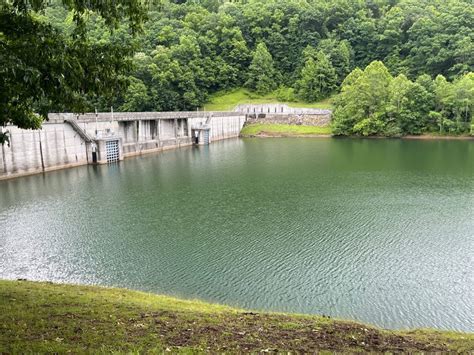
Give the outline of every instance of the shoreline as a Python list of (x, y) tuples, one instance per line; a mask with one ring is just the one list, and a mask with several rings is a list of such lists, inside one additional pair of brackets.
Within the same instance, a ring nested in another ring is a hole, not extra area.
[(315, 352), (323, 350), (351, 352), (467, 352), (474, 351), (474, 334), (430, 329), (400, 330), (387, 330), (363, 323), (324, 316), (252, 311), (199, 301), (182, 299), (119, 288), (26, 281), (0, 280), (0, 321), (3, 325), (3, 335), (0, 341), (0, 352), (14, 353), (21, 352), (80, 352), (88, 351), (111, 352), (185, 351), (192, 352)]
[(362, 139), (394, 139), (417, 140), (474, 140), (474, 135), (465, 134), (461, 135), (442, 135), (436, 132), (417, 135), (408, 135), (392, 137), (377, 135), (371, 136), (349, 135), (333, 135), (330, 125), (318, 126), (288, 124), (278, 123), (278, 124), (270, 122), (266, 123), (262, 122), (245, 124), (240, 133), (240, 137), (245, 138), (339, 138)]
[(286, 133), (276, 132), (262, 132), (255, 134), (241, 134), (239, 138), (323, 138), (346, 139), (378, 139), (401, 140), (474, 140), (474, 136), (465, 135), (461, 136), (442, 136), (426, 134), (420, 135), (410, 135), (397, 137), (377, 136), (338, 136), (330, 134), (293, 134), (290, 132)]
[(292, 133), (284, 134), (275, 134), (264, 132), (266, 133), (261, 133), (253, 135), (241, 135), (240, 138), (333, 138), (333, 136), (329, 134), (290, 134)]
[(420, 136), (414, 135), (408, 135), (400, 138), (406, 139), (431, 140), (474, 140), (474, 136), (464, 135), (459, 136), (451, 135), (453, 136), (446, 135), (448, 136), (434, 135), (425, 134), (423, 135), (418, 135)]

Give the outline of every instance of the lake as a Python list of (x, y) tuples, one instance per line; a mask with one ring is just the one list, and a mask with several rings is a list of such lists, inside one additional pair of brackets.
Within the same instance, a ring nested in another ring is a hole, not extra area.
[(328, 315), (333, 317), (358, 320), (389, 328), (427, 327), (474, 332), (474, 142), (461, 140), (301, 139), (234, 139), (196, 148), (187, 148), (134, 158), (110, 166), (87, 166), (0, 182), (0, 278), (39, 280), (124, 287), (254, 309)]

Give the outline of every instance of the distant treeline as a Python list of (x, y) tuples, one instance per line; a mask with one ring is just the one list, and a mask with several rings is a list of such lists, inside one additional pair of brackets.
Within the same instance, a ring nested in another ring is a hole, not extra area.
[[(472, 75), (467, 73), (474, 71), (474, 8), (471, 0), (251, 0), (245, 1), (190, 0), (173, 2), (165, 1), (152, 6), (142, 34), (133, 39), (124, 27), (110, 34), (99, 18), (89, 20), (89, 41), (135, 49), (128, 89), (118, 92), (114, 99), (90, 98), (91, 106), (105, 108), (112, 105), (117, 109), (126, 111), (194, 109), (203, 105), (213, 92), (244, 86), (260, 94), (276, 91), (282, 101), (302, 100), (312, 102), (342, 91), (336, 100), (335, 127), (338, 134), (388, 134), (419, 133), (427, 129), (445, 132), (462, 132), (469, 129), (472, 115)], [(42, 16), (64, 31), (73, 31), (71, 17), (60, 4), (52, 3)], [(361, 107), (350, 106), (359, 103)]]

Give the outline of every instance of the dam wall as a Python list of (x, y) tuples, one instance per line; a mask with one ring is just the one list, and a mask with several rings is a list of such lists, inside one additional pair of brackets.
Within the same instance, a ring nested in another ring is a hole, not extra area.
[(40, 130), (26, 130), (10, 125), (3, 128), (9, 132), (10, 144), (0, 145), (0, 180), (31, 174), (88, 164), (104, 164), (119, 161), (123, 158), (203, 143), (202, 137), (198, 136), (203, 132), (207, 132), (205, 144), (218, 140), (238, 137), (246, 119), (246, 115), (238, 112), (156, 112), (124, 113), (88, 113), (80, 115), (68, 113), (58, 113), (50, 114)]
[(71, 126), (63, 123), (49, 123), (43, 125), (42, 130), (24, 130), (14, 126), (8, 126), (10, 141), (10, 146), (6, 145), (0, 145), (0, 179), (6, 177), (22, 175), (87, 164), (87, 153), (86, 142), (80, 137), (77, 134)]

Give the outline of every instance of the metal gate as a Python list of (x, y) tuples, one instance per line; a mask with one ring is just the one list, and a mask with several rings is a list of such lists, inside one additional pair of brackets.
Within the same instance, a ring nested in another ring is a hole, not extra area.
[(208, 129), (204, 129), (206, 130), (202, 130), (201, 133), (200, 141), (199, 143), (204, 145), (208, 145), (210, 142), (210, 130)]
[(104, 142), (106, 143), (106, 154), (107, 162), (115, 162), (119, 161), (119, 144), (118, 140), (112, 140)]

